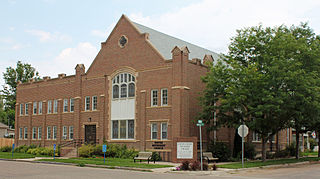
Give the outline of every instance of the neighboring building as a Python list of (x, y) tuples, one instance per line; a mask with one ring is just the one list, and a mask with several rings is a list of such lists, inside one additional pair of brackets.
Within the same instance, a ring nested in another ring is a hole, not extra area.
[(6, 125), (2, 123), (0, 123), (0, 138), (11, 137), (11, 138), (14, 137), (14, 129), (10, 129), (9, 126)]
[[(16, 145), (33, 144), (44, 146), (50, 146), (56, 143), (60, 144), (72, 140), (78, 140), (90, 143), (100, 143), (104, 142), (123, 144), (141, 150), (159, 151), (164, 160), (171, 160), (171, 153), (173, 149), (173, 138), (178, 137), (187, 137), (198, 136), (198, 129), (193, 122), (200, 110), (198, 103), (199, 94), (205, 87), (200, 78), (205, 75), (208, 69), (204, 62), (216, 60), (219, 56), (215, 53), (133, 22), (123, 15), (118, 22), (106, 41), (101, 44), (101, 49), (86, 72), (83, 64), (76, 65), (75, 75), (68, 76), (59, 73), (58, 78), (45, 77), (40, 81), (31, 81), (18, 85), (17, 90), (16, 119)], [(228, 142), (233, 146), (234, 130), (222, 129), (217, 132), (217, 140)]]

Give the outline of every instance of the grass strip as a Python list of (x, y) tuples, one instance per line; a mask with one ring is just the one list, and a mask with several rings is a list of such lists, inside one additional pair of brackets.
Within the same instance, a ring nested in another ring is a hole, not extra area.
[[(35, 156), (35, 155), (23, 153), (14, 153), (13, 158), (14, 159), (19, 159), (30, 158), (34, 158)], [(12, 152), (0, 152), (0, 158), (3, 159), (12, 159)]]
[(72, 163), (77, 164), (80, 166), (88, 164), (103, 165), (105, 165), (113, 167), (124, 167), (143, 168), (148, 169), (161, 168), (172, 167), (171, 165), (167, 165), (153, 164), (151, 161), (150, 164), (136, 162), (135, 164), (133, 161), (133, 159), (129, 159), (111, 158), (106, 158), (106, 164), (104, 164), (104, 159), (102, 158), (72, 158), (70, 159), (55, 159), (57, 160), (49, 159), (40, 159), (39, 161), (61, 162), (64, 163)]
[[(308, 161), (319, 161), (320, 159), (319, 157), (307, 157), (305, 158), (300, 158), (299, 160), (291, 158), (289, 159), (282, 159), (272, 160), (268, 160), (264, 162), (260, 161), (253, 161), (245, 162), (244, 165), (245, 168), (259, 167), (273, 165), (277, 165), (286, 164), (303, 162)], [(223, 168), (236, 169), (242, 168), (242, 164), (241, 162), (237, 162), (235, 163), (234, 163), (218, 165), (219, 168)]]

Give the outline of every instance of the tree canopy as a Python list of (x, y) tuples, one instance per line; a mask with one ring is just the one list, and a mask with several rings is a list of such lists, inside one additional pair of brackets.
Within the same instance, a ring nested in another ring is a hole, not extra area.
[[(307, 24), (304, 23), (299, 26), (294, 26), (288, 27), (283, 25), (278, 27), (270, 28), (271, 27), (264, 28), (262, 25), (238, 30), (236, 36), (232, 38), (228, 54), (214, 65), (209, 65), (209, 71), (203, 79), (206, 87), (200, 100), (203, 110), (200, 114), (200, 118), (204, 119), (209, 126), (209, 130), (222, 126), (234, 127), (238, 127), (243, 120), (252, 131), (259, 133), (262, 139), (262, 157), (265, 161), (266, 153), (265, 144), (268, 138), (282, 129), (301, 123), (301, 126), (307, 126), (305, 121), (316, 120), (320, 110), (319, 99), (320, 90), (319, 85), (320, 54), (319, 37), (314, 34)], [(218, 126), (213, 126), (213, 119), (212, 115), (214, 111), (219, 111), (217, 115), (218, 119)]]

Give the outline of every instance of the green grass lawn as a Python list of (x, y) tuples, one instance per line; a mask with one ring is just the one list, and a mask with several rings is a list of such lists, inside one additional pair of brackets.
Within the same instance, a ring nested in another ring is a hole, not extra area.
[(318, 152), (303, 152), (302, 155), (305, 156), (317, 156), (318, 154)]
[[(111, 158), (106, 158), (106, 163), (105, 165), (112, 167), (118, 166), (121, 167), (131, 167), (138, 168), (151, 169), (156, 168), (173, 167), (170, 165), (165, 165), (153, 164), (153, 162), (150, 162), (150, 164), (142, 163), (136, 161), (136, 163), (133, 162), (133, 159), (129, 159)], [(90, 164), (100, 165), (104, 165), (104, 159), (102, 158), (73, 158), (69, 159), (55, 159), (57, 160), (49, 159), (42, 159), (38, 161), (42, 161), (59, 162), (68, 163), (73, 163), (81, 165)]]
[[(308, 157), (304, 158), (300, 158), (299, 160), (295, 159), (285, 159), (269, 160), (265, 161), (267, 162), (255, 161), (245, 162), (244, 165), (245, 168), (258, 167), (260, 167), (270, 165), (275, 165), (284, 164), (295, 163), (307, 161), (320, 161), (320, 158), (316, 157)], [(237, 162), (235, 163), (234, 163), (218, 165), (218, 167), (223, 168), (235, 169), (242, 168), (242, 164), (241, 162)]]
[[(14, 153), (13, 158), (14, 159), (30, 158), (34, 158), (35, 156), (31, 154), (19, 153)], [(0, 152), (0, 158), (5, 159), (11, 159), (12, 157), (12, 153), (10, 152)]]

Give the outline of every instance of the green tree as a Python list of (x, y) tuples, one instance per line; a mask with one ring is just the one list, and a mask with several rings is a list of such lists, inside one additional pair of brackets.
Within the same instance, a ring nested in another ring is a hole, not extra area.
[[(266, 158), (266, 143), (268, 139), (282, 129), (288, 127), (291, 121), (297, 117), (291, 113), (300, 114), (305, 119), (309, 119), (317, 114), (319, 108), (318, 104), (317, 94), (320, 90), (315, 86), (315, 82), (319, 80), (317, 73), (305, 70), (303, 64), (308, 63), (306, 58), (296, 58), (302, 53), (302, 49), (292, 48), (300, 45), (299, 36), (294, 34), (294, 29), (308, 27), (304, 24), (300, 25), (302, 26), (289, 28), (282, 26), (274, 28), (264, 28), (261, 26), (242, 29), (237, 31), (237, 34), (231, 41), (228, 55), (214, 66), (209, 65), (210, 70), (203, 80), (206, 84), (206, 88), (200, 100), (203, 109), (199, 117), (205, 120), (210, 131), (219, 126), (238, 127), (243, 121), (252, 130), (260, 134), (262, 141), (262, 158), (264, 162)], [(212, 112), (218, 110), (218, 126), (214, 126), (212, 120)], [(312, 61), (312, 65), (318, 65), (318, 64)], [(314, 113), (307, 110), (311, 108)], [(299, 104), (303, 98), (304, 102)], [(311, 53), (316, 56), (314, 51)], [(299, 107), (304, 108), (303, 111)]]
[(29, 64), (18, 61), (17, 64), (16, 68), (10, 67), (6, 68), (6, 72), (3, 73), (3, 77), (5, 81), (5, 85), (3, 85), (3, 90), (1, 90), (3, 98), (4, 98), (4, 109), (6, 113), (7, 119), (14, 122), (10, 125), (14, 126), (15, 114), (16, 95), (17, 85), (18, 81), (23, 82), (21, 83), (26, 82), (30, 79), (34, 78), (35, 80), (39, 80), (40, 78), (38, 73), (34, 67), (33, 67)]

